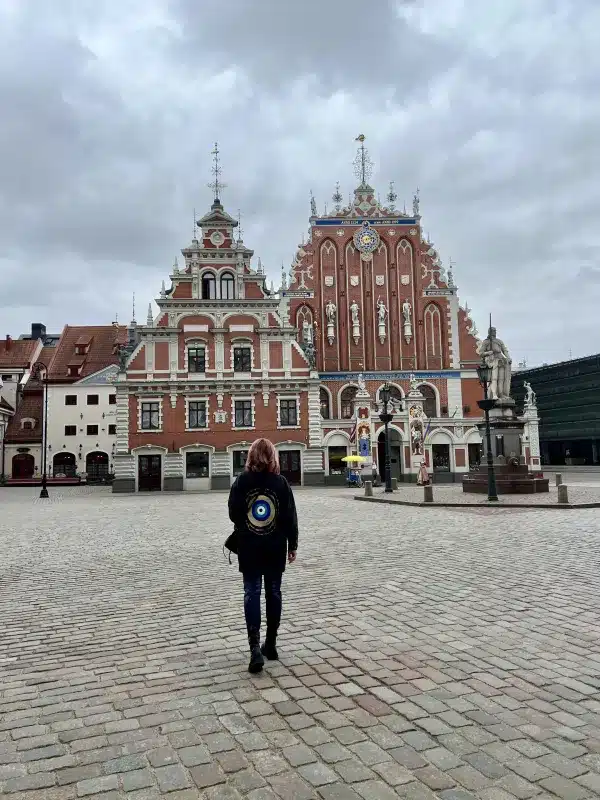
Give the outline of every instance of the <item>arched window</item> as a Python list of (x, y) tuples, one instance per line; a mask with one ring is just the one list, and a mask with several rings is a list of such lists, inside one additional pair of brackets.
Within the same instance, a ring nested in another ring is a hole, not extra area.
[(210, 273), (205, 273), (202, 278), (202, 299), (216, 299), (216, 280), (214, 274)]
[(429, 418), (438, 416), (437, 405), (437, 398), (434, 389), (428, 385), (419, 385), (419, 390), (425, 398), (424, 404), (424, 413)]
[[(394, 385), (390, 385), (390, 399), (395, 401), (395, 406), (400, 409), (404, 407), (403, 406), (404, 396), (401, 389)], [(382, 387), (379, 387), (377, 394), (377, 398), (380, 403), (381, 401), (381, 391)]]
[(230, 273), (226, 273), (222, 275), (220, 282), (221, 295), (221, 299), (234, 299), (235, 295), (235, 281), (233, 275)]
[(320, 411), (322, 419), (330, 419), (330, 400), (328, 392), (324, 388), (320, 388)]
[(442, 324), (440, 311), (438, 305), (431, 303), (425, 308), (424, 315), (425, 338), (426, 350), (426, 367), (430, 369), (443, 369), (442, 333)]
[(354, 402), (357, 391), (357, 387), (350, 386), (344, 389), (341, 394), (341, 419), (351, 419), (354, 412)]

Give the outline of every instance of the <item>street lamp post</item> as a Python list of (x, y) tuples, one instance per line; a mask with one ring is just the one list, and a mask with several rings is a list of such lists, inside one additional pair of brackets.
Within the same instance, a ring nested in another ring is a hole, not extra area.
[(391, 468), (391, 460), (388, 424), (393, 420), (393, 415), (388, 412), (388, 407), (390, 403), (391, 393), (389, 384), (386, 382), (380, 391), (380, 397), (383, 408), (382, 412), (379, 416), (380, 420), (384, 423), (385, 462), (385, 492), (388, 493), (392, 492)]
[(478, 378), (483, 388), (484, 396), (483, 400), (478, 401), (479, 407), (484, 411), (485, 417), (486, 441), (487, 470), (488, 474), (488, 501), (498, 501), (496, 482), (491, 441), (491, 434), (489, 414), (490, 410), (495, 406), (496, 401), (488, 397), (488, 387), (491, 380), (492, 368), (483, 362), (477, 368)]
[(49, 496), (47, 486), (47, 433), (48, 411), (48, 373), (47, 366), (41, 362), (36, 362), (33, 366), (32, 372), (39, 378), (41, 372), (43, 371), (44, 375), (43, 379), (44, 393), (44, 410), (43, 433), (43, 454), (42, 459), (43, 463), (42, 486), (40, 493), (40, 498), (47, 499)]

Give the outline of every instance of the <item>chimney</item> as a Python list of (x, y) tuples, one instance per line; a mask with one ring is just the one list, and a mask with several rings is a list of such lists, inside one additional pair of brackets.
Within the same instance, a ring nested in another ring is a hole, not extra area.
[(44, 340), (46, 336), (46, 326), (40, 323), (32, 323), (31, 328), (31, 338), (34, 340), (40, 340), (38, 339)]
[(11, 348), (12, 340), (10, 335), (8, 333), (6, 336), (6, 351), (9, 351)]

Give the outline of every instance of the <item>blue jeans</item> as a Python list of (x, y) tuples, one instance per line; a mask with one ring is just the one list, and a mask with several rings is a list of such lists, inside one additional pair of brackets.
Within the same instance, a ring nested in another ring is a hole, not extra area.
[[(262, 573), (243, 573), (244, 587), (244, 609), (247, 628), (249, 636), (257, 636), (259, 632), (261, 623), (261, 609), (260, 602), (263, 579)], [(282, 579), (282, 572), (266, 572), (264, 576), (267, 625), (267, 637), (275, 638), (280, 624), (282, 605), (281, 585)]]

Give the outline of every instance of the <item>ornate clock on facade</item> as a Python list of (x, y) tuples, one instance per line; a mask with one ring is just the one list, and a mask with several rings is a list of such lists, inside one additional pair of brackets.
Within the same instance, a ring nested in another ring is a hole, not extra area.
[(376, 230), (373, 229), (368, 222), (364, 222), (362, 226), (354, 233), (353, 240), (356, 247), (361, 253), (367, 254), (371, 254), (378, 248), (380, 241), (380, 237)]

